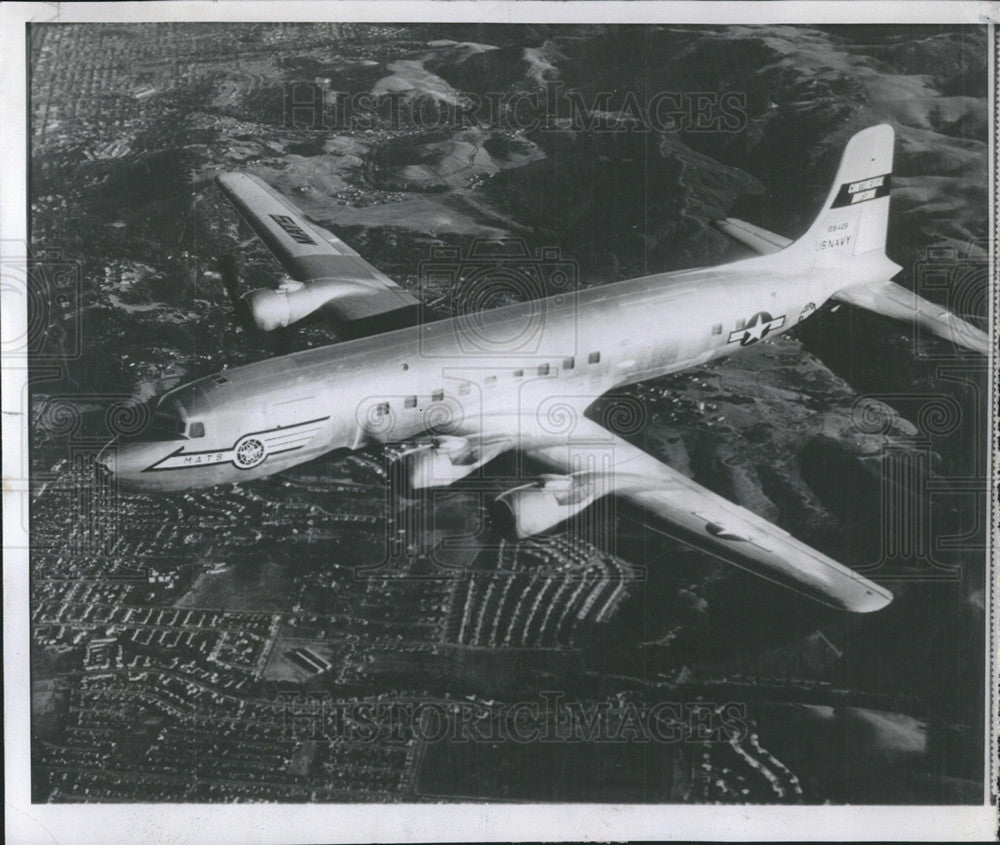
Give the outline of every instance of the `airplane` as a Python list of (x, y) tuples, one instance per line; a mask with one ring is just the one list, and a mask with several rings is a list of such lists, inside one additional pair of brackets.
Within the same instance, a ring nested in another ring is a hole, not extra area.
[(473, 332), (467, 315), (423, 323), (411, 319), (419, 302), (330, 233), (309, 221), (292, 203), (253, 175), (226, 172), (216, 179), (220, 188), (292, 277), (276, 290), (252, 291), (242, 301), (251, 322), (266, 332), (321, 313), (340, 326), (366, 324), (365, 332), (398, 318), (402, 327), (229, 369), (171, 390), (159, 398), (148, 429), (139, 438), (113, 440), (97, 458), (98, 472), (128, 488), (150, 492), (183, 491), (262, 478), (324, 455), (343, 455), (374, 445), (397, 448), (413, 490), (451, 485), (507, 451), (516, 450), (543, 470), (533, 481), (502, 493), (493, 504), (498, 527), (514, 539), (540, 534), (579, 514), (603, 496), (613, 495), (647, 512), (684, 541), (834, 608), (856, 612), (881, 610), (894, 598), (889, 590), (796, 539), (769, 521), (721, 497), (583, 414), (595, 400), (615, 388), (689, 369), (789, 331), (831, 299), (910, 321), (973, 351), (989, 354), (988, 334), (890, 281), (902, 269), (885, 255), (894, 133), (885, 123), (862, 130), (849, 139), (827, 199), (811, 227), (795, 242), (736, 219), (718, 221), (718, 227), (758, 255), (719, 266), (660, 273), (477, 313)]

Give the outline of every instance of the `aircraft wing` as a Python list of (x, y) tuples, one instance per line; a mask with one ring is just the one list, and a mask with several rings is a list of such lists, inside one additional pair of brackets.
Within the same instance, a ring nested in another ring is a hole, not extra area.
[[(712, 492), (638, 448), (584, 417), (574, 429), (572, 440), (561, 444), (528, 446), (525, 453), (552, 470), (563, 473), (594, 476), (594, 469), (580, 468), (598, 466), (605, 479), (597, 486), (651, 513), (663, 524), (663, 531), (763, 577), (804, 594), (835, 608), (864, 613), (882, 608), (892, 600), (892, 593), (798, 540), (774, 524)], [(595, 444), (605, 457), (594, 461)]]
[(908, 321), (961, 346), (988, 355), (990, 351), (989, 336), (944, 308), (929, 301), (892, 281), (876, 284), (865, 284), (846, 287), (833, 294), (833, 298), (894, 318)]
[(419, 308), (419, 300), (363, 259), (352, 249), (332, 234), (309, 222), (298, 209), (259, 178), (245, 173), (225, 173), (217, 177), (217, 184), (254, 231), (269, 248), (292, 278), (303, 284), (304, 288), (292, 292), (285, 310), (292, 312), (288, 322), (294, 322), (320, 309), (336, 323), (347, 324)]
[(734, 218), (727, 218), (713, 221), (714, 225), (725, 234), (759, 254), (766, 255), (774, 253), (792, 244), (793, 241), (744, 221)]

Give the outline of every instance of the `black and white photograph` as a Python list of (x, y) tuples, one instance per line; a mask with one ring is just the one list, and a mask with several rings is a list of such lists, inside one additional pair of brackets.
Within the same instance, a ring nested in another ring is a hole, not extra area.
[(985, 3), (925, 4), (912, 22), (875, 3), (839, 4), (799, 20), (756, 4), (704, 3), (704, 19), (666, 4), (594, 3), (355, 5), (165, 3), (86, 11), (11, 3), (5, 10), (4, 193), (2, 217), (5, 727), (8, 834), (14, 842), (262, 842), (487, 839), (617, 839), (705, 835), (766, 838), (788, 817), (798, 839), (996, 837), (995, 629), (996, 575), (996, 30)]

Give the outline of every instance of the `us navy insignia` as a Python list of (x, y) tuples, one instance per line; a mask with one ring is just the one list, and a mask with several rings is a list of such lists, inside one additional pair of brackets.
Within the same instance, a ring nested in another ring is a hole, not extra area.
[(767, 311), (762, 311), (754, 314), (743, 327), (730, 332), (728, 343), (732, 343), (738, 340), (741, 346), (748, 346), (766, 337), (771, 330), (781, 328), (785, 320), (784, 314), (773, 319)]

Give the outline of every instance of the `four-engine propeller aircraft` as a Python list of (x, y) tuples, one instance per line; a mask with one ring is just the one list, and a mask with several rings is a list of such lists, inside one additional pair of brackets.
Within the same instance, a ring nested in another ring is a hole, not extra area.
[[(461, 317), (413, 325), (416, 300), (255, 177), (232, 173), (220, 176), (217, 183), (293, 278), (275, 291), (254, 291), (243, 299), (250, 318), (261, 331), (286, 326), (320, 311), (342, 326), (398, 320), (404, 328), (273, 358), (206, 377), (171, 391), (158, 400), (150, 431), (139, 440), (111, 443), (97, 462), (125, 486), (147, 491), (175, 491), (260, 478), (331, 452), (358, 450), (370, 444), (415, 443), (403, 456), (414, 489), (449, 485), (508, 450), (518, 450), (548, 471), (536, 481), (501, 494), (496, 503), (511, 532), (520, 538), (548, 530), (607, 494), (618, 496), (652, 513), (691, 542), (756, 573), (838, 608), (865, 613), (886, 606), (893, 594), (751, 512), (716, 495), (583, 415), (594, 400), (614, 388), (694, 367), (793, 328), (831, 298), (916, 323), (972, 350), (988, 352), (987, 334), (889, 281), (901, 269), (885, 255), (894, 134), (887, 124), (860, 131), (848, 143), (826, 203), (810, 229), (795, 242), (734, 219), (719, 222), (721, 229), (761, 255), (721, 266), (658, 274), (476, 314), (475, 337)], [(505, 339), (492, 345), (481, 338)]]

